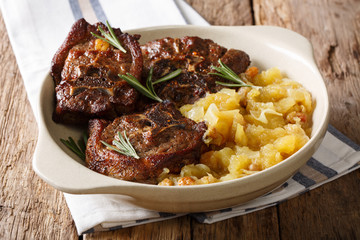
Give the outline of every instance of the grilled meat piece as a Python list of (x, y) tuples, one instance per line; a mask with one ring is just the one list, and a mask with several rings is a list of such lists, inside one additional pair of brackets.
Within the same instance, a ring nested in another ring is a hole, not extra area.
[(72, 27), (66, 39), (53, 58), (51, 72), (55, 84), (56, 100), (56, 108), (53, 117), (54, 121), (66, 123), (85, 123), (92, 118), (100, 118), (113, 119), (121, 114), (130, 112), (134, 110), (138, 94), (136, 90), (119, 77), (118, 74), (130, 73), (139, 79), (141, 78), (142, 68), (143, 63), (140, 46), (138, 42), (140, 35), (131, 35), (124, 33), (119, 29), (114, 29), (115, 34), (125, 49), (126, 53), (91, 35), (91, 31), (101, 36), (97, 26), (101, 26), (106, 31), (108, 31), (107, 27), (101, 23), (91, 25), (83, 19), (79, 19)]
[[(152, 105), (143, 113), (126, 115), (120, 117), (111, 122), (110, 121), (94, 119), (89, 121), (89, 139), (87, 144), (86, 159), (89, 168), (100, 173), (124, 180), (152, 183), (156, 183), (156, 178), (162, 173), (164, 168), (168, 168), (171, 173), (179, 173), (182, 167), (187, 164), (198, 163), (204, 144), (201, 138), (206, 130), (205, 122), (197, 123), (182, 116), (180, 112), (175, 108), (174, 104), (168, 101)], [(125, 132), (140, 158), (138, 159), (124, 155), (109, 149), (99, 141), (104, 141), (111, 145), (114, 139), (118, 140), (117, 132)]]
[(155, 85), (155, 89), (160, 98), (172, 100), (179, 107), (185, 104), (190, 104), (202, 97), (208, 92), (212, 93), (216, 92), (223, 87), (215, 84), (215, 80), (226, 81), (226, 80), (207, 73), (215, 71), (211, 69), (211, 65), (218, 66), (218, 60), (220, 59), (238, 74), (244, 72), (250, 64), (249, 56), (243, 51), (232, 49), (228, 50), (208, 39), (204, 39), (197, 37), (187, 37), (181, 38), (165, 38), (149, 42), (141, 46), (144, 62), (144, 75), (148, 74), (150, 68), (154, 67), (153, 77), (153, 81), (177, 69), (182, 69), (183, 73), (171, 80)]

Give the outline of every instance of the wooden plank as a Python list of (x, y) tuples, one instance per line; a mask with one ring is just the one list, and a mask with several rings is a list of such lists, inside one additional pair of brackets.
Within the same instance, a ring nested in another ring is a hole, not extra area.
[(360, 230), (359, 226), (360, 222), (360, 195), (359, 191), (360, 179), (360, 171), (356, 171), (342, 177), (334, 181), (293, 199), (285, 202), (279, 206), (280, 234), (282, 239), (360, 239)]
[(252, 25), (253, 23), (252, 10), (251, 5), (251, 1), (221, 0), (223, 1), (215, 0), (187, 0), (188, 3), (206, 20), (212, 25)]
[(209, 239), (264, 239), (279, 239), (277, 212), (276, 207), (237, 217), (212, 224), (199, 223), (194, 219), (188, 216), (161, 222), (147, 224), (129, 228), (120, 229), (115, 231), (103, 232), (98, 232), (84, 235), (84, 239), (126, 239), (192, 239), (196, 240)]
[(192, 235), (194, 240), (200, 240), (205, 239), (209, 240), (214, 239), (225, 239), (229, 240), (234, 239), (279, 239), (278, 223), (278, 219), (276, 207), (269, 208), (245, 215), (229, 219), (215, 223), (211, 224), (202, 224), (197, 222), (193, 219), (192, 228)]
[[(316, 61), (325, 80), (329, 93), (331, 110), (330, 123), (336, 127), (356, 142), (360, 144), (360, 84), (360, 49), (359, 45), (360, 33), (359, 17), (360, 9), (359, 1), (348, 0), (344, 1), (319, 1), (301, 0), (279, 1), (254, 0), (254, 10), (256, 24), (265, 25), (276, 25), (291, 29), (307, 37), (313, 44)], [(360, 170), (357, 171), (282, 204), (279, 207), (280, 235), (282, 239), (314, 239), (318, 238), (331, 239), (360, 239), (360, 231), (359, 227), (360, 219), (360, 193), (358, 189)]]
[(0, 167), (0, 239), (73, 239), (77, 237), (72, 219), (67, 208), (62, 194), (47, 185), (35, 175), (31, 167), (31, 161), (37, 139), (37, 126), (29, 104), (21, 77), (11, 47), (2, 17), (0, 17), (0, 30), (1, 34), (0, 55), (0, 77), (1, 81), (0, 90), (0, 155), (1, 162)]
[(260, 0), (254, 0), (254, 5), (255, 21), (257, 25), (274, 25), (284, 27), (295, 31), (301, 34), (310, 40), (313, 45), (315, 58), (326, 83), (329, 92), (331, 113), (330, 116), (330, 123), (339, 129), (353, 140), (360, 143), (360, 97), (360, 83), (359, 79), (360, 75), (360, 28), (359, 19), (360, 5), (358, 0), (330, 1), (324, 0), (315, 1), (307, 0), (291, 0), (287, 1), (277, 0), (272, 1)]
[(143, 239), (191, 239), (190, 231), (191, 232), (190, 218), (191, 217), (187, 216), (182, 217), (165, 221), (136, 226), (134, 227), (121, 229), (113, 231), (105, 232), (98, 232), (84, 235), (83, 240), (93, 239), (120, 239), (124, 240)]

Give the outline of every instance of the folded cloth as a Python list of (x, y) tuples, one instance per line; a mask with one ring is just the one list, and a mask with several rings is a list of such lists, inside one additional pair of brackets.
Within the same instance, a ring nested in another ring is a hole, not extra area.
[[(108, 20), (114, 26), (120, 26), (122, 30), (151, 26), (189, 24), (208, 25), (206, 21), (182, 0), (134, 0), (130, 1), (122, 0), (117, 1), (103, 0), (70, 0), (66, 1), (24, 0), (13, 1), (9, 0), (0, 0), (0, 5), (9, 36), (24, 82), (28, 97), (37, 119), (38, 113), (36, 100), (45, 75), (48, 73), (52, 56), (65, 38), (71, 26), (75, 20), (83, 17), (91, 23)], [(305, 166), (283, 185), (270, 193), (242, 205), (218, 211), (190, 214), (200, 222), (211, 223), (270, 207), (331, 181), (360, 167), (359, 163), (360, 159), (359, 147), (331, 126), (330, 125), (323, 142), (318, 150)], [(126, 201), (130, 197), (119, 195), (78, 195), (64, 194), (79, 234), (123, 228), (151, 222), (164, 220), (184, 215), (180, 214), (163, 213), (144, 209)]]

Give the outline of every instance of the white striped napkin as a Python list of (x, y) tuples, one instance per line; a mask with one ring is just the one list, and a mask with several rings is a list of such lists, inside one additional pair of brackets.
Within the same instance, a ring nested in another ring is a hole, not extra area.
[[(35, 101), (44, 77), (50, 68), (50, 62), (53, 55), (64, 39), (74, 21), (82, 17), (91, 23), (108, 19), (113, 26), (119, 27), (123, 30), (151, 26), (186, 24), (207, 25), (209, 24), (182, 0), (121, 0), (117, 1), (105, 0), (69, 0), (57, 1), (35, 0), (0, 0), (0, 5), (14, 51), (34, 113), (38, 117), (37, 103)], [(274, 191), (243, 205), (212, 212), (190, 214), (200, 222), (211, 223), (270, 207), (331, 181), (360, 167), (360, 147), (352, 142), (330, 125), (326, 136), (319, 149), (303, 168), (283, 185)], [(126, 196), (116, 195), (76, 195), (64, 194), (69, 208), (73, 217), (79, 234), (123, 228), (156, 221), (160, 221), (180, 216), (176, 214), (156, 212), (137, 207), (126, 202)]]

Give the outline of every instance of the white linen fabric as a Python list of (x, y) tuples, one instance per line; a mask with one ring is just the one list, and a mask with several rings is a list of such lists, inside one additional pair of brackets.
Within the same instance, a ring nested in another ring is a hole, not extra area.
[[(0, 0), (0, 5), (9, 36), (33, 111), (38, 119), (38, 112), (36, 100), (45, 75), (49, 72), (51, 60), (55, 52), (65, 38), (72, 24), (78, 19), (83, 17), (90, 23), (108, 20), (112, 26), (120, 26), (122, 30), (152, 26), (193, 24), (198, 25), (208, 25), (208, 23), (186, 3), (182, 0), (120, 0), (116, 1), (106, 0), (64, 0), (60, 1), (34, 0)], [(303, 168), (283, 185), (270, 193), (242, 205), (213, 212), (190, 214), (200, 222), (207, 223), (212, 223), (269, 207), (277, 204), (331, 181), (360, 167), (360, 147), (351, 141), (330, 125), (324, 140), (319, 149)], [(156, 221), (160, 221), (180, 216), (185, 214), (162, 213), (141, 208), (126, 201), (127, 196), (117, 195), (78, 195), (64, 194), (79, 234), (118, 229)]]

